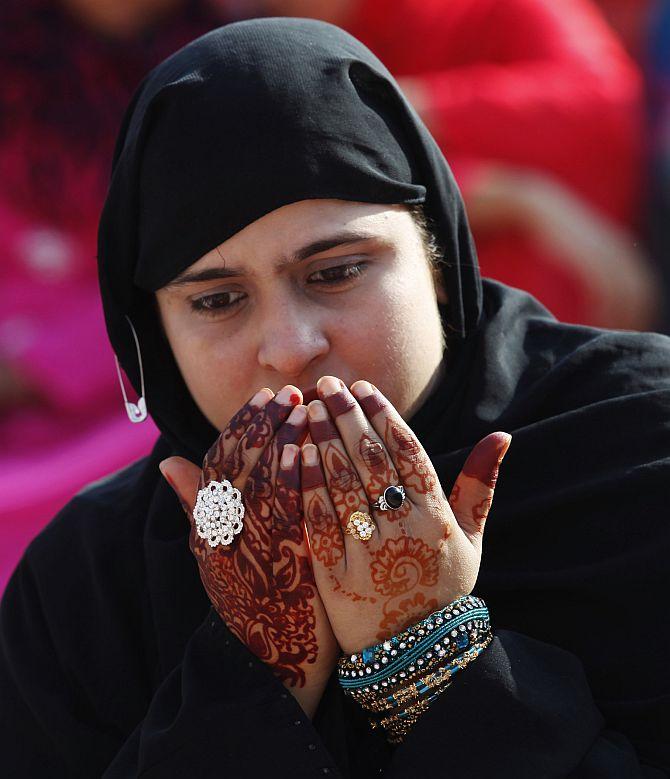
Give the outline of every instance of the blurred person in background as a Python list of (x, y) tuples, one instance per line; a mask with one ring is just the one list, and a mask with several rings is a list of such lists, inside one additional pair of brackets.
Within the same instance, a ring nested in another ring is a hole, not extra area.
[[(123, 413), (113, 357), (107, 341), (97, 287), (95, 255), (97, 222), (107, 187), (109, 162), (124, 107), (141, 77), (168, 53), (216, 24), (217, 15), (211, 9), (191, 0), (4, 0), (0, 12), (0, 237), (3, 246), (0, 267), (0, 590), (28, 540), (66, 500), (84, 484), (147, 453), (157, 433), (152, 425), (131, 426)], [(36, 474), (41, 478), (39, 497), (33, 487)]]
[(657, 0), (596, 0), (596, 3), (603, 13), (606, 19), (634, 58), (638, 60), (642, 59), (647, 48), (648, 36), (648, 28), (651, 20), (654, 15), (654, 8), (657, 4)]
[(652, 329), (658, 322), (656, 279), (634, 235), (639, 206), (644, 122), (641, 79), (638, 70), (594, 6), (585, 0), (566, 0), (560, 4), (546, 0), (400, 0), (391, 4), (382, 0), (218, 0), (230, 16), (280, 15), (318, 18), (344, 27), (386, 62), (450, 160), (468, 207), (483, 274), (532, 292), (562, 321), (625, 329)]

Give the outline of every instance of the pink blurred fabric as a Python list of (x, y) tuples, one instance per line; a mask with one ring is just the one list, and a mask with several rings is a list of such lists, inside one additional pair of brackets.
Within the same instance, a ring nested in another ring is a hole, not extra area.
[(190, 40), (220, 24), (220, 15), (204, 0), (180, 0), (169, 13), (133, 37), (117, 38), (86, 27), (60, 3), (49, 0), (4, 0), (0, 5), (0, 164), (0, 370), (8, 367), (31, 387), (31, 402), (0, 410), (0, 592), (27, 543), (81, 487), (120, 468), (148, 452), (158, 433), (150, 420), (135, 426), (126, 417), (100, 305), (95, 257), (97, 224), (106, 191), (115, 139), (126, 105), (141, 78), (156, 64)]
[(95, 246), (94, 236), (62, 231), (51, 225), (22, 218), (10, 205), (0, 202), (0, 231), (3, 241), (0, 293), (0, 363), (10, 364), (29, 384), (35, 396), (33, 401), (0, 414), (0, 592), (28, 541), (83, 485), (122, 467), (149, 451), (158, 433), (150, 419), (139, 425), (131, 424), (125, 414), (111, 350), (107, 341), (90, 246)]

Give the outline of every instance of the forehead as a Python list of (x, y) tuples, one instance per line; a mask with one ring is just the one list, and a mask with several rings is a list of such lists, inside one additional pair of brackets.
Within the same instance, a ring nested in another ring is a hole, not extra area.
[(276, 260), (282, 257), (291, 257), (310, 248), (312, 254), (317, 254), (322, 243), (322, 251), (327, 251), (329, 243), (344, 239), (348, 242), (374, 240), (390, 242), (399, 240), (414, 231), (414, 221), (404, 205), (371, 204), (327, 199), (302, 200), (279, 208), (253, 222), (199, 259), (190, 269), (197, 269), (221, 262), (222, 257), (236, 261), (242, 261), (246, 258)]

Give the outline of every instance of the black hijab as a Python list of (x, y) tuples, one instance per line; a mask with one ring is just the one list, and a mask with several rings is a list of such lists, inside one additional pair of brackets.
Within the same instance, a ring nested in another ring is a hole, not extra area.
[[(486, 280), (482, 286), (460, 195), (443, 156), (383, 65), (357, 41), (333, 26), (309, 20), (267, 19), (232, 24), (198, 39), (156, 68), (141, 85), (127, 113), (116, 148), (113, 177), (98, 236), (101, 287), (111, 342), (136, 388), (140, 388), (137, 360), (126, 314), (137, 328), (144, 359), (148, 408), (164, 434), (160, 455), (179, 450), (197, 460), (216, 435), (190, 398), (159, 325), (152, 293), (239, 229), (279, 206), (311, 197), (382, 203), (424, 203), (444, 253), (451, 355), (447, 376), (410, 423), (430, 453), (447, 495), (471, 447), (486, 433), (500, 429), (513, 433), (488, 523), (477, 593), (488, 601), (496, 628), (508, 628), (568, 650), (582, 660), (597, 703), (609, 726), (625, 734), (645, 760), (670, 767), (667, 662), (670, 640), (661, 593), (667, 591), (670, 526), (666, 519), (670, 492), (670, 348), (665, 337), (603, 331), (560, 324), (529, 295)], [(155, 471), (155, 490), (148, 513), (144, 545), (158, 639), (166, 668), (177, 661), (193, 624), (176, 625), (171, 599), (192, 579), (193, 598), (202, 598), (186, 541), (187, 529), (173, 496)], [(496, 770), (496, 750), (467, 754), (472, 776)], [(521, 740), (511, 717), (489, 723), (503, 744)], [(566, 744), (580, 737), (580, 721), (565, 717)], [(449, 735), (467, 743), (473, 734), (460, 732), (456, 715)], [(180, 586), (165, 584), (168, 548), (170, 569)], [(482, 707), (486, 723), (496, 712)]]
[(425, 203), (450, 266), (445, 278), (449, 299), (449, 328), (461, 338), (477, 326), (481, 305), (481, 284), (460, 194), (442, 154), (384, 66), (358, 41), (334, 26), (307, 19), (261, 19), (231, 24), (197, 39), (157, 67), (140, 86), (127, 113), (115, 150), (113, 175), (99, 230), (100, 279), (109, 334), (114, 348), (135, 387), (139, 389), (138, 363), (127, 315), (138, 331), (145, 361), (147, 405), (160, 428), (177, 447), (200, 458), (217, 434), (192, 401), (161, 330), (152, 301), (152, 294), (209, 251), (258, 218), (283, 205), (306, 199), (329, 198), (384, 204)]

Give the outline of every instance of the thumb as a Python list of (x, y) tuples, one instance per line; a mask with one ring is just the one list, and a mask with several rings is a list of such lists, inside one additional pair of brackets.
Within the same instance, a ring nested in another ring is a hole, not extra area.
[(189, 461), (181, 457), (173, 456), (162, 461), (159, 465), (160, 471), (175, 492), (185, 512), (190, 515), (195, 504), (200, 481), (201, 469)]
[(449, 498), (449, 503), (459, 525), (471, 542), (476, 546), (480, 546), (486, 519), (490, 510), (500, 465), (508, 449), (512, 439), (511, 435), (503, 432), (494, 432), (479, 441), (469, 455), (455, 483)]

